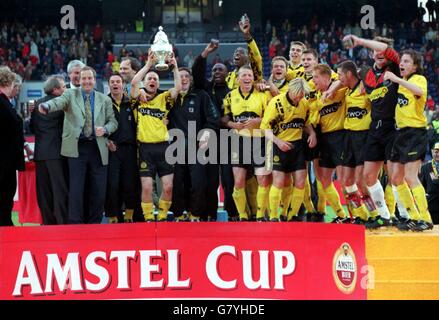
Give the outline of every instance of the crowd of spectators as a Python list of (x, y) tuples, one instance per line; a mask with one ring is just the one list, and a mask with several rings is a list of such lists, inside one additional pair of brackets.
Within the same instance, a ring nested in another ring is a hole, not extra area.
[[(114, 38), (113, 27), (103, 27), (98, 23), (94, 26), (85, 25), (81, 30), (65, 31), (56, 26), (39, 27), (35, 25), (26, 26), (20, 22), (0, 24), (0, 65), (7, 65), (25, 80), (44, 80), (48, 75), (65, 73), (66, 65), (70, 60), (78, 59), (97, 70), (99, 78), (107, 79), (111, 73), (118, 70), (121, 58), (127, 56), (135, 56), (144, 62), (147, 57), (146, 53), (139, 50), (135, 52), (124, 49), (114, 53), (112, 47)], [(289, 44), (292, 40), (303, 41), (307, 46), (317, 49), (321, 58), (321, 62), (329, 64), (333, 69), (341, 61), (348, 59), (354, 59), (359, 66), (370, 63), (370, 55), (367, 49), (361, 48), (350, 50), (344, 50), (341, 39), (347, 34), (353, 34), (366, 38), (372, 38), (377, 35), (395, 39), (395, 49), (400, 50), (407, 48), (413, 48), (421, 52), (424, 57), (424, 70), (429, 81), (431, 94), (427, 106), (433, 112), (439, 108), (439, 53), (438, 22), (426, 23), (418, 19), (408, 23), (402, 22), (396, 25), (377, 25), (374, 30), (366, 30), (361, 28), (358, 23), (339, 25), (334, 21), (328, 25), (320, 25), (317, 17), (313, 17), (309, 25), (293, 26), (289, 20), (277, 23), (268, 20), (264, 28), (258, 28), (262, 33), (254, 33), (262, 52), (269, 51), (264, 62), (267, 74), (270, 64), (270, 59), (280, 54), (288, 58)], [(197, 53), (190, 52), (179, 60), (179, 65), (190, 67)], [(224, 57), (216, 56), (214, 62), (222, 62), (233, 68), (232, 57)], [(123, 26), (115, 29), (123, 31)]]

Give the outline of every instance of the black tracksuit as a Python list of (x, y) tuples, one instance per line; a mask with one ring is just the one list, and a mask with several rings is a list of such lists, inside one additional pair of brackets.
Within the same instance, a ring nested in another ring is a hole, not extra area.
[(42, 103), (53, 99), (56, 96), (48, 95), (37, 101), (35, 109), (31, 115), (30, 124), (31, 131), (35, 136), (35, 141), (34, 160), (36, 164), (36, 187), (38, 204), (42, 215), (44, 225), (59, 225), (68, 223), (68, 166), (67, 159), (60, 155), (61, 150), (63, 126), (64, 120), (64, 111), (58, 111), (44, 115), (38, 111), (38, 106)]
[[(212, 198), (208, 191), (212, 189), (212, 185), (217, 182), (211, 180), (216, 177), (207, 177), (207, 171), (208, 165), (200, 164), (197, 160), (195, 164), (188, 164), (188, 156), (196, 158), (196, 154), (188, 155), (188, 147), (189, 143), (193, 143), (198, 151), (198, 142), (196, 139), (199, 132), (204, 129), (210, 129), (215, 131), (219, 129), (220, 116), (207, 93), (203, 90), (192, 88), (184, 97), (180, 94), (175, 105), (171, 110), (168, 116), (169, 121), (169, 129), (179, 129), (183, 131), (185, 135), (186, 160), (184, 164), (176, 164), (174, 168), (173, 197), (171, 210), (177, 218), (181, 216), (185, 210), (190, 211), (193, 215), (201, 218), (201, 220), (206, 220), (209, 215), (216, 220), (217, 205), (218, 201)], [(188, 125), (190, 121), (195, 122), (195, 131), (196, 135), (193, 137), (189, 135)]]
[(112, 99), (115, 116), (118, 123), (118, 128), (113, 134), (109, 136), (109, 140), (113, 141), (118, 149), (114, 152), (110, 152), (109, 157), (106, 198), (105, 207), (106, 216), (111, 217), (119, 217), (119, 222), (123, 221), (122, 206), (125, 204), (126, 209), (138, 209), (140, 206), (140, 180), (138, 172), (137, 157), (136, 126), (134, 115), (130, 101), (128, 97), (124, 95), (119, 107), (113, 98), (109, 95)]
[(432, 165), (432, 161), (427, 162), (429, 163), (424, 164), (421, 168), (419, 177), (421, 182), (425, 189), (427, 195), (428, 205), (429, 210), (434, 224), (439, 224), (439, 177), (434, 172)]
[[(221, 85), (216, 84), (212, 81), (207, 81), (206, 78), (207, 62), (205, 58), (198, 56), (195, 61), (192, 69), (194, 80), (194, 87), (205, 90), (209, 94), (221, 117), (224, 117), (223, 101), (225, 97), (230, 90), (225, 82)], [(224, 193), (224, 208), (230, 217), (236, 217), (238, 214), (234, 200), (232, 196), (234, 187), (234, 179), (232, 167), (229, 161), (229, 164), (209, 165), (208, 174), (209, 177), (218, 177), (218, 172), (220, 171), (222, 185)], [(219, 180), (216, 185), (212, 184), (210, 193), (214, 200), (218, 202), (217, 193), (219, 185)], [(218, 135), (218, 147), (220, 144), (219, 133)], [(230, 149), (227, 154), (231, 154)], [(220, 163), (220, 159), (218, 159), (218, 163)]]

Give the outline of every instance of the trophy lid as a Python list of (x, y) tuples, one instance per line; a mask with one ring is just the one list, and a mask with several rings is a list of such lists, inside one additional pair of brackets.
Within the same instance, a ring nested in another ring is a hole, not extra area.
[(169, 41), (167, 36), (163, 30), (163, 27), (161, 26), (159, 26), (158, 31), (155, 36), (154, 43), (155, 44), (169, 44)]

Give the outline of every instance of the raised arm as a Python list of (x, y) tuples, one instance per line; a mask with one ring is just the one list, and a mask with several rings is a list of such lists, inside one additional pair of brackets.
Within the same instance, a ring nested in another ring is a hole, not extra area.
[(178, 96), (182, 89), (181, 79), (180, 76), (176, 59), (173, 57), (170, 61), (170, 65), (172, 65), (174, 66), (173, 70), (174, 82), (174, 89), (173, 87), (170, 91), (172, 100), (176, 100)]
[(384, 52), (384, 56), (389, 60), (395, 63), (395, 64), (399, 64), (399, 56), (397, 52), (386, 44), (382, 42), (379, 41), (366, 39), (358, 37), (354, 35), (348, 35), (343, 38), (343, 42), (347, 41), (352, 40), (353, 46), (353, 47), (362, 46), (378, 52)]
[(422, 86), (419, 86), (416, 84), (403, 79), (395, 75), (394, 73), (387, 71), (384, 76), (384, 80), (389, 80), (402, 86), (406, 88), (414, 94), (415, 96), (420, 97), (426, 95), (427, 88), (427, 84), (426, 80), (419, 83)]
[(216, 42), (210, 42), (206, 47), (201, 54), (196, 58), (194, 63), (192, 67), (192, 73), (193, 77), (194, 87), (198, 89), (206, 89), (206, 78), (205, 78), (207, 67), (207, 58), (210, 53), (214, 52), (218, 48), (219, 44)]
[(246, 40), (248, 47), (248, 52), (250, 63), (252, 67), (254, 74), (255, 78), (255, 82), (263, 80), (263, 60), (256, 42), (251, 35), (250, 31), (251, 27), (250, 21), (247, 18), (247, 20), (239, 22), (240, 29), (243, 34), (245, 40)]
[(137, 72), (137, 73), (132, 80), (131, 85), (131, 97), (136, 100), (139, 95), (140, 84), (144, 79), (146, 75), (151, 69), (154, 63), (155, 59), (153, 54), (150, 50), (148, 54), (148, 59), (144, 67)]

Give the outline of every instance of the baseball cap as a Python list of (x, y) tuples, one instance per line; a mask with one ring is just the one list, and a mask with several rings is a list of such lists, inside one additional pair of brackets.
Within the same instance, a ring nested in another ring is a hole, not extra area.
[(439, 141), (437, 144), (436, 142), (433, 149), (435, 150), (439, 150)]

